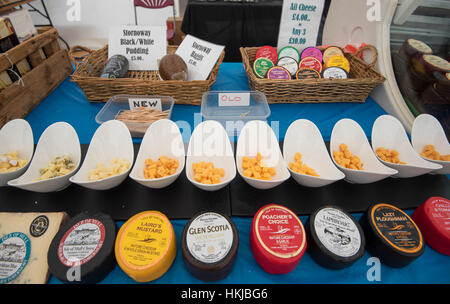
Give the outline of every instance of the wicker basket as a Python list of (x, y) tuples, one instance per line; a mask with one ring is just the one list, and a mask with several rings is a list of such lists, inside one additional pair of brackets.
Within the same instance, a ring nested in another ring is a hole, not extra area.
[(344, 54), (350, 63), (351, 68), (350, 73), (350, 78), (346, 79), (335, 79), (273, 80), (257, 78), (253, 71), (253, 65), (256, 53), (259, 47), (241, 47), (240, 50), (245, 70), (247, 74), (250, 88), (264, 93), (269, 103), (315, 103), (338, 102), (365, 102), (370, 92), (379, 84), (383, 83), (385, 78), (373, 68), (377, 57), (376, 49), (371, 46), (366, 47), (371, 48), (375, 50), (375, 60), (369, 65), (354, 55)]
[[(211, 86), (215, 83), (220, 64), (222, 63), (225, 53), (223, 51), (207, 80), (197, 81), (164, 81), (160, 79), (157, 71), (128, 71), (127, 78), (113, 79), (100, 78), (99, 76), (105, 65), (108, 58), (108, 46), (96, 51), (91, 51), (80, 46), (76, 46), (71, 49), (70, 54), (72, 61), (76, 65), (76, 70), (71, 78), (84, 92), (87, 98), (91, 102), (107, 102), (112, 96), (124, 94), (139, 95), (159, 95), (172, 97), (176, 103), (183, 104), (200, 105), (203, 93), (209, 90)], [(80, 49), (85, 52), (89, 53), (84, 59), (76, 56)], [(168, 45), (168, 53), (174, 53), (178, 47)]]

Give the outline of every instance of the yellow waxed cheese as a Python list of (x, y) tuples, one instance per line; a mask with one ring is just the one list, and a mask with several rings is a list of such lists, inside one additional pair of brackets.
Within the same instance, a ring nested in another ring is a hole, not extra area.
[(137, 282), (149, 282), (157, 279), (166, 273), (174, 261), (176, 254), (176, 237), (172, 226), (168, 218), (163, 214), (157, 211), (145, 211), (131, 217), (120, 229), (115, 244), (115, 254), (118, 264), (122, 269), (126, 273)]

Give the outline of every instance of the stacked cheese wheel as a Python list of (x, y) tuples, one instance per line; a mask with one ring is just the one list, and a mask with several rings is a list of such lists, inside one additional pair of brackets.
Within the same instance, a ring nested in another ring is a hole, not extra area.
[(268, 46), (263, 46), (256, 52), (253, 68), (255, 75), (259, 78), (265, 78), (275, 80), (306, 79), (348, 79), (350, 70), (350, 64), (341, 48), (334, 46), (327, 47), (322, 50), (315, 47), (306, 47), (301, 53), (295, 48), (290, 46), (282, 48), (278, 53), (274, 47)]
[(433, 53), (432, 48), (423, 42), (415, 39), (407, 39), (397, 53), (393, 55), (393, 59), (396, 69), (396, 76), (399, 82), (401, 90), (408, 96), (413, 96), (419, 98), (426, 104), (444, 105), (450, 103), (450, 63), (441, 57)]

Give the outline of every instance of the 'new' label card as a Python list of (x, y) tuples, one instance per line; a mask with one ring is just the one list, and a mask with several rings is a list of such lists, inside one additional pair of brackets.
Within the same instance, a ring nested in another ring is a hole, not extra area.
[(162, 108), (161, 99), (153, 98), (129, 98), (129, 105), (131, 110), (142, 107), (150, 108), (162, 111)]

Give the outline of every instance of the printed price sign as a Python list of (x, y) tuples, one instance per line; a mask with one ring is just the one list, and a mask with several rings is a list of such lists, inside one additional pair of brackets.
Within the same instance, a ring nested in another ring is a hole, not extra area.
[(161, 99), (153, 98), (129, 98), (128, 101), (129, 101), (129, 105), (131, 110), (135, 110), (137, 108), (143, 107), (155, 109), (161, 111), (162, 111), (162, 108)]
[(319, 29), (325, 2), (325, 0), (284, 0), (283, 3), (277, 47), (278, 47), (278, 51), (284, 47), (291, 46), (299, 50), (303, 49), (310, 46), (316, 46)]
[(250, 104), (250, 93), (219, 93), (218, 96), (218, 103), (219, 107), (228, 106), (249, 106)]
[(188, 68), (188, 81), (199, 80), (206, 80), (217, 61), (225, 46), (218, 45), (202, 40), (188, 34), (177, 49), (176, 54), (180, 56), (186, 63)]
[(158, 70), (158, 62), (167, 52), (166, 28), (163, 26), (131, 26), (117, 26), (110, 29), (109, 35), (108, 58), (114, 55), (119, 54), (125, 56), (129, 62), (129, 70)]

